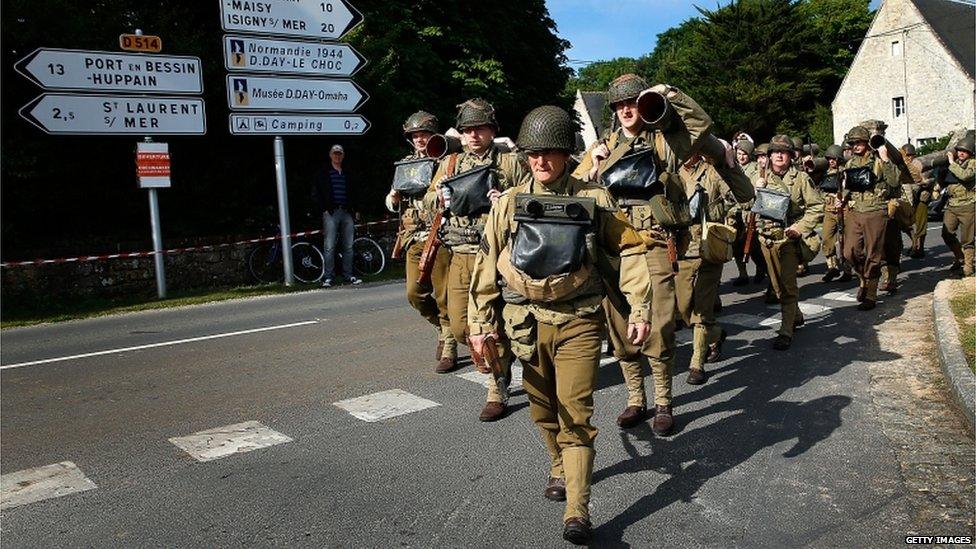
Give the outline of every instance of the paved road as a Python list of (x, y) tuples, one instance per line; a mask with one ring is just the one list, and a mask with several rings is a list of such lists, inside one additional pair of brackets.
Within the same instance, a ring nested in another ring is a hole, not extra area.
[[(548, 462), (521, 391), (514, 394), (512, 415), (495, 425), (477, 422), (484, 392), (470, 366), (450, 375), (433, 374), (432, 332), (406, 304), (397, 284), (293, 294), (6, 331), (2, 333), (2, 474), (69, 461), (94, 489), (4, 509), (1, 516), (4, 545), (11, 547), (299, 545), (313, 547), (558, 547), (562, 505), (541, 498)], [(622, 433), (613, 423), (627, 396), (617, 365), (608, 359), (601, 369), (596, 399), (597, 453), (592, 505), (597, 546), (889, 546), (903, 543), (905, 534), (974, 535), (970, 527), (955, 532), (923, 519), (899, 458), (908, 443), (887, 437), (870, 367), (904, 359), (897, 342), (879, 341), (878, 327), (902, 314), (907, 300), (930, 291), (948, 260), (943, 247), (939, 257), (906, 261), (906, 282), (898, 296), (884, 298), (874, 314), (854, 311), (854, 287), (821, 284), (822, 260), (804, 280), (801, 292), (808, 321), (787, 353), (769, 351), (777, 310), (763, 305), (757, 284), (740, 291), (725, 284), (722, 319), (730, 333), (724, 362), (712, 366), (713, 379), (697, 389), (683, 382), (690, 353), (689, 331), (681, 332), (675, 381), (677, 434), (656, 438), (647, 425)], [(169, 440), (252, 420), (288, 438), (282, 443), (201, 463)], [(333, 403), (394, 389), (422, 398), (425, 409), (374, 422), (360, 420)], [(972, 458), (971, 435), (960, 434), (970, 445), (960, 459)]]

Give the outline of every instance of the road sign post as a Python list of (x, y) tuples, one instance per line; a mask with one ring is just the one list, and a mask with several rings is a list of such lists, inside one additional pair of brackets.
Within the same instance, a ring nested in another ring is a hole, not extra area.
[(294, 286), (294, 280), (291, 250), (290, 219), (288, 202), (287, 185), (283, 140), (281, 136), (274, 136), (274, 152), (280, 226), (281, 238), (281, 248), (283, 263), (284, 279), (286, 286)]

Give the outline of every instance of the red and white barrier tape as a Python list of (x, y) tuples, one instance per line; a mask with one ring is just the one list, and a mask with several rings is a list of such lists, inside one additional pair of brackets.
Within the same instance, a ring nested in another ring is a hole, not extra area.
[[(53, 259), (42, 259), (38, 260), (0, 263), (0, 268), (41, 265), (90, 262), (91, 261), (148, 257), (155, 255), (154, 250), (144, 252), (135, 252)], [(282, 235), (257, 238), (228, 243), (169, 249), (159, 252), (164, 255), (209, 251), (222, 248), (280, 240)], [(303, 231), (290, 234), (291, 238), (303, 237), (322, 234), (324, 230), (317, 230)], [(357, 228), (394, 223), (398, 220), (389, 220), (385, 221), (371, 222), (356, 225)]]

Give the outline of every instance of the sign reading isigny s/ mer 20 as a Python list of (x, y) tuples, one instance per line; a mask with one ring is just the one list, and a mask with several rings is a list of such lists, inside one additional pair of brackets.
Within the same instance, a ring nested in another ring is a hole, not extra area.
[(56, 90), (117, 91), (128, 92), (194, 94), (203, 93), (201, 62), (198, 57), (153, 55), (49, 48), (38, 48), (15, 64), (16, 71), (43, 88)]
[(218, 0), (221, 8), (222, 28), (226, 31), (236, 31), (260, 34), (280, 35), (324, 39), (338, 39), (362, 21), (363, 15), (345, 0), (259, 0), (255, 1), (235, 0)]
[(157, 97), (110, 95), (80, 95), (57, 93), (44, 93), (19, 111), (21, 116), (47, 133), (62, 135), (202, 135), (206, 133), (205, 107), (202, 99), (182, 97)]
[(225, 66), (228, 70), (267, 73), (300, 74), (327, 77), (349, 77), (359, 70), (367, 61), (349, 44), (313, 42), (290, 39), (274, 39), (242, 36), (224, 35), (224, 56)]
[(313, 78), (245, 75), (229, 74), (227, 78), (228, 106), (234, 110), (300, 111), (315, 112), (337, 112), (350, 113), (355, 111), (368, 99), (368, 95), (354, 82), (347, 80), (317, 79)]

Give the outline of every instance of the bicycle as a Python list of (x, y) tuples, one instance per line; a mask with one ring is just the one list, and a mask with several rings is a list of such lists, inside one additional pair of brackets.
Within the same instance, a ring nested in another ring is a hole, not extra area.
[[(250, 273), (257, 281), (264, 283), (277, 282), (283, 280), (283, 265), (280, 240), (257, 244), (249, 254), (247, 262)], [(325, 266), (323, 253), (318, 246), (309, 242), (301, 241), (291, 245), (293, 273), (296, 280), (308, 284), (319, 282), (324, 276)], [(361, 276), (369, 276), (379, 274), (385, 267), (385, 255), (379, 244), (367, 235), (355, 238), (353, 242), (353, 270)], [(337, 253), (337, 262), (341, 261), (341, 253)]]

